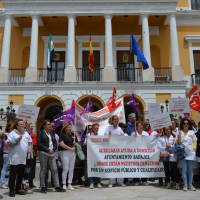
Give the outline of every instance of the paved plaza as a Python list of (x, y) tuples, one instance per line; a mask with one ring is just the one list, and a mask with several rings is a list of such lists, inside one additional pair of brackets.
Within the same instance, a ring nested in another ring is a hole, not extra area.
[[(147, 200), (177, 200), (195, 200), (199, 198), (200, 194), (200, 184), (194, 184), (197, 190), (194, 192), (190, 191), (184, 192), (181, 190), (176, 191), (174, 186), (172, 189), (166, 189), (166, 186), (159, 187), (157, 182), (148, 182), (151, 184), (148, 186), (133, 186), (133, 184), (129, 184), (131, 185), (126, 187), (121, 187), (115, 186), (112, 188), (108, 188), (108, 180), (103, 180), (102, 183), (104, 184), (102, 189), (94, 188), (96, 189), (91, 189), (82, 185), (79, 185), (77, 181), (73, 185), (75, 189), (74, 191), (67, 190), (67, 192), (63, 193), (54, 192), (54, 188), (49, 188), (47, 194), (41, 194), (39, 186), (39, 181), (35, 181), (34, 184), (38, 187), (35, 189), (29, 190), (27, 194), (23, 196), (18, 195), (14, 198), (8, 197), (8, 189), (0, 189), (0, 193), (3, 195), (3, 199), (14, 199), (18, 200), (18, 199), (22, 200), (29, 199), (49, 199), (60, 200), (64, 199), (77, 200), (98, 200), (102, 199), (107, 200), (107, 199), (116, 200), (134, 199)], [(182, 189), (182, 184), (180, 188)]]

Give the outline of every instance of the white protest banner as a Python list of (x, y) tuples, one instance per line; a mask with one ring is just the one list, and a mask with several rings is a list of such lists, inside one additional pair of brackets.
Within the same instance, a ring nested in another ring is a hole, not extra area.
[(123, 99), (118, 99), (120, 100), (116, 101), (116, 106), (115, 110), (111, 113), (109, 111), (108, 107), (106, 107), (96, 112), (90, 113), (86, 113), (81, 116), (82, 119), (86, 126), (87, 125), (92, 124), (96, 122), (99, 123), (99, 135), (104, 135), (106, 127), (109, 125), (108, 122), (109, 118), (113, 115), (117, 115), (119, 118), (119, 122), (121, 122), (125, 123), (124, 106), (124, 104)]
[(88, 173), (88, 177), (114, 178), (135, 178), (158, 177), (164, 177), (164, 171), (163, 164), (159, 161), (159, 157), (160, 151), (157, 147), (157, 142), (159, 138), (151, 136), (138, 137), (128, 136), (130, 137), (118, 136), (89, 136), (87, 139), (87, 159)]
[(167, 126), (171, 126), (172, 125), (171, 120), (169, 114), (170, 113), (161, 113), (163, 114), (159, 114), (154, 116), (150, 116), (149, 119), (152, 130), (154, 130), (162, 128)]
[(20, 104), (17, 114), (16, 118), (21, 119), (23, 119), (36, 122), (40, 108), (38, 107), (37, 107), (30, 105)]
[(163, 113), (161, 111), (160, 103), (151, 103), (153, 104), (149, 104), (147, 105), (149, 113), (149, 116), (152, 116)]
[(176, 99), (170, 99), (169, 102), (169, 114), (180, 113), (189, 113), (190, 111), (189, 103), (189, 99), (187, 98), (180, 98)]

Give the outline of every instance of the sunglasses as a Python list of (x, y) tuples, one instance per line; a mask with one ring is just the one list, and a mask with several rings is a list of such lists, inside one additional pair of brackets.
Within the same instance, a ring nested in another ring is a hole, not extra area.
[(183, 125), (189, 125), (189, 123), (183, 123)]
[(92, 128), (90, 128), (87, 130), (92, 130)]

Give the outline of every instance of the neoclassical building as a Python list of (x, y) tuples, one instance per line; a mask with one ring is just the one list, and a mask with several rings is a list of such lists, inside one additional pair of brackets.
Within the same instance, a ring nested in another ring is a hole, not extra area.
[[(145, 0), (141, 1), (135, 0), (46, 0), (2, 0), (0, 6), (0, 108), (6, 108), (12, 99), (16, 112), (20, 103), (41, 107), (39, 117), (35, 125), (36, 131), (43, 119), (51, 119), (63, 110), (70, 108), (72, 100), (76, 100), (81, 106), (86, 106), (89, 96), (92, 95), (93, 109), (97, 110), (101, 109), (112, 94), (114, 86), (117, 90), (117, 98), (123, 97), (125, 104), (129, 101), (131, 94), (134, 93), (136, 100), (140, 105), (136, 118), (143, 120), (148, 119), (147, 103), (159, 102), (167, 109), (165, 101), (179, 96), (185, 98), (193, 85), (199, 83), (200, 65), (200, 3), (196, 0)], [(147, 70), (142, 70), (142, 64), (137, 62), (137, 57), (130, 53), (130, 38), (131, 30), (151, 67)], [(47, 71), (47, 58), (48, 46), (50, 31), (54, 43), (55, 57), (52, 61), (52, 72)], [(90, 34), (91, 34), (95, 67), (94, 72), (90, 73), (88, 65), (89, 45)], [(133, 112), (132, 107), (125, 105), (126, 118), (129, 113)], [(197, 120), (199, 112), (193, 112), (192, 117)], [(1, 119), (0, 124), (5, 126), (6, 121)]]

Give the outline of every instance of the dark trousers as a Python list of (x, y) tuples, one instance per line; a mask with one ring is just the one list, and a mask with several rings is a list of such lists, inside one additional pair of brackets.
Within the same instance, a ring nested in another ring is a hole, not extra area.
[(163, 162), (165, 173), (166, 179), (166, 183), (170, 182), (170, 177), (172, 177), (172, 175), (170, 175), (170, 168), (171, 166), (171, 170), (173, 174), (174, 180), (175, 178), (176, 183), (179, 183), (179, 172), (177, 166), (177, 162)]
[[(10, 191), (14, 191), (15, 185), (15, 179), (16, 181), (16, 191), (21, 190), (22, 180), (24, 176), (25, 165), (20, 164), (18, 165), (10, 165), (10, 172), (9, 183), (9, 187)], [(16, 179), (17, 176), (17, 181)]]
[[(140, 178), (134, 178), (134, 182), (140, 182)], [(141, 178), (142, 182), (147, 182), (147, 178)]]

